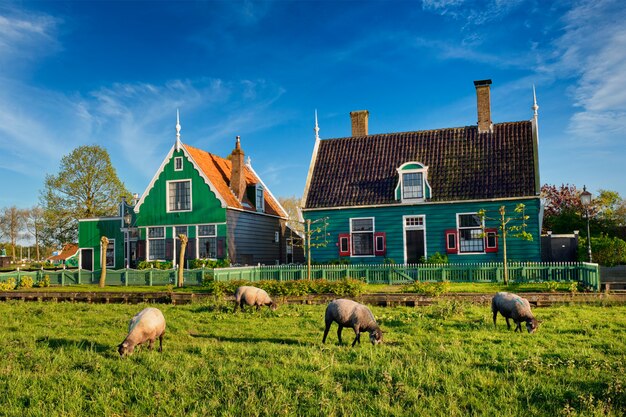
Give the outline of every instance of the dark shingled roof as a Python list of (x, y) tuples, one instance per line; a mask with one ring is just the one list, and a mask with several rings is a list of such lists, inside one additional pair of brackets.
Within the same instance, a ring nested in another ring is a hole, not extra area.
[(408, 161), (417, 161), (429, 167), (427, 179), (432, 189), (432, 197), (429, 201), (450, 201), (534, 196), (540, 191), (535, 189), (535, 173), (533, 149), (532, 125), (530, 121), (493, 124), (493, 133), (478, 133), (477, 126), (410, 132), (372, 135), (337, 139), (321, 140), (311, 179), (305, 208), (315, 208), (391, 204), (400, 204), (394, 197), (394, 190), (398, 183), (397, 168)]

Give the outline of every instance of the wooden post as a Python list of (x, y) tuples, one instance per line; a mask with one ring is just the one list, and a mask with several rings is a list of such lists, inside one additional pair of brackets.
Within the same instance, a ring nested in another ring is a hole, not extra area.
[(188, 241), (188, 237), (183, 234), (179, 234), (178, 237), (181, 243), (180, 248), (179, 260), (178, 267), (178, 277), (177, 286), (182, 287), (184, 283), (184, 256), (186, 248)]
[(106, 253), (109, 241), (109, 240), (106, 236), (102, 236), (100, 242), (101, 240), (101, 255), (100, 259), (101, 263), (101, 273), (99, 283), (99, 288), (104, 288), (106, 280)]

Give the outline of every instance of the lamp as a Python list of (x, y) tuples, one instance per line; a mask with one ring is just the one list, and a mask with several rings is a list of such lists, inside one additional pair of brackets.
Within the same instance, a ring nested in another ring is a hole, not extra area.
[(590, 263), (592, 263), (592, 258), (591, 241), (590, 230), (589, 207), (591, 203), (592, 198), (592, 194), (586, 190), (586, 186), (583, 186), (583, 190), (580, 196), (581, 203), (585, 209), (585, 213), (587, 220), (587, 240), (588, 258)]

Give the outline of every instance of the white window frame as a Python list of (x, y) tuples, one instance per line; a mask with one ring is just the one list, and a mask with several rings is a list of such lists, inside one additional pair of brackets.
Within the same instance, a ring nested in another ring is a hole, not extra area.
[(177, 171), (182, 171), (183, 169), (183, 158), (181, 157), (175, 157), (174, 160), (174, 170)]
[[(166, 213), (172, 213), (191, 212), (193, 207), (192, 194), (192, 183), (191, 179), (185, 179), (181, 180), (174, 180), (166, 181)], [(184, 182), (189, 182), (189, 208), (182, 210), (171, 209), (170, 202), (170, 184), (175, 183), (181, 183)]]
[[(205, 224), (200, 224), (196, 225), (196, 258), (201, 259), (217, 259), (217, 233), (218, 225), (213, 223), (207, 223)], [(201, 258), (200, 253), (200, 240), (203, 238), (215, 238), (215, 258)], [(200, 235), (200, 226), (213, 226), (214, 233), (211, 235)]]
[[(398, 184), (401, 203), (418, 203), (426, 201), (427, 188), (429, 187), (427, 179), (428, 169), (429, 167), (419, 162), (415, 161), (411, 161), (403, 164), (397, 169), (399, 180)], [(422, 195), (421, 197), (407, 198), (404, 197), (404, 174), (413, 174), (416, 173), (421, 173), (421, 185)], [(403, 169), (408, 165), (419, 165), (423, 167), (421, 168)]]
[[(105, 260), (106, 267), (108, 267), (115, 268), (116, 262), (116, 256), (115, 239), (109, 239), (107, 247), (105, 251)], [(112, 247), (113, 251), (112, 262), (112, 264), (109, 264), (108, 261), (109, 257), (107, 256), (109, 247)], [(102, 264), (102, 259), (101, 262)]]
[(483, 247), (482, 251), (471, 251), (473, 252), (462, 251), (461, 237), (461, 230), (470, 230), (479, 228), (482, 234), (484, 231), (484, 219), (481, 220), (481, 225), (477, 227), (460, 227), (460, 215), (478, 215), (478, 212), (465, 212), (463, 213), (457, 213), (456, 218), (457, 240), (458, 254), (461, 255), (484, 254), (485, 253), (486, 246), (484, 237), (480, 237)]
[[(426, 228), (426, 215), (405, 215), (402, 217), (403, 231), (403, 241), (404, 259), (404, 263), (407, 264), (407, 253), (406, 230), (424, 230), (424, 256), (426, 259), (428, 255)], [(417, 218), (421, 219), (421, 225), (407, 225), (407, 220), (412, 218)]]
[[(375, 217), (358, 217), (349, 219), (350, 227), (350, 257), (361, 258), (371, 257), (375, 257), (375, 234), (376, 230), (375, 225)], [(360, 255), (355, 255), (354, 239), (353, 237), (355, 233), (358, 234), (371, 233), (372, 237), (372, 246), (371, 244), (372, 252), (370, 256), (370, 254)], [(352, 224), (353, 220), (372, 220), (372, 231), (366, 231), (368, 232), (361, 231), (353, 232), (353, 226)]]
[[(164, 226), (148, 226), (146, 232), (146, 243), (147, 249), (146, 247), (147, 254), (146, 259), (149, 261), (164, 261), (166, 256), (167, 248), (165, 247), (166, 243), (165, 240), (166, 232)], [(152, 259), (151, 246), (150, 242), (155, 240), (163, 240), (163, 258), (158, 258)], [(163, 233), (163, 237), (151, 238), (150, 235), (150, 229), (162, 229)]]

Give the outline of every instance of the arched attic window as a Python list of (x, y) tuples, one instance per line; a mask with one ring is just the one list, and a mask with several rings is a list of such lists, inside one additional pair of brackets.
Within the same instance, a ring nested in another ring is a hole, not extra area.
[(406, 203), (411, 203), (422, 202), (431, 198), (432, 191), (427, 179), (428, 167), (421, 163), (415, 161), (411, 161), (403, 164), (397, 169), (399, 178), (395, 193), (396, 200)]

